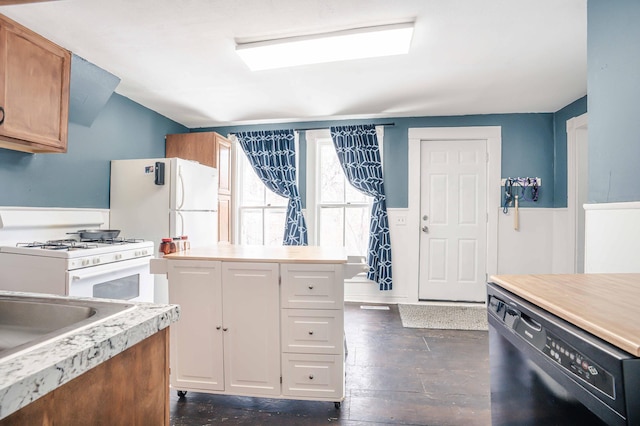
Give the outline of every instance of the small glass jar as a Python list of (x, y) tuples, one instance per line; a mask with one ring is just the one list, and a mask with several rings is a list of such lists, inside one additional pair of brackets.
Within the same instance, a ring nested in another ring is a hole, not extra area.
[(180, 237), (174, 237), (173, 240), (174, 245), (175, 243), (176, 251), (182, 251), (183, 249), (182, 241), (181, 241)]
[(162, 238), (161, 244), (160, 244), (159, 248), (159, 252), (163, 254), (163, 255), (171, 253), (172, 238)]
[(188, 236), (183, 235), (181, 238), (183, 246), (183, 250), (189, 250), (190, 248), (190, 243), (188, 240)]

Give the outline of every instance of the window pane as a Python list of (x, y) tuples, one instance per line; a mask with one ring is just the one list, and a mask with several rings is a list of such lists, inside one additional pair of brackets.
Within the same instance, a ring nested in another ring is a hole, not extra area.
[(262, 184), (264, 186), (266, 194), (266, 205), (277, 206), (286, 206), (288, 203), (288, 199), (280, 196), (275, 193)]
[(240, 209), (241, 235), (241, 244), (262, 245), (263, 243), (263, 234), (262, 209)]
[(368, 207), (351, 207), (346, 209), (345, 230), (346, 243), (345, 245), (349, 254), (355, 254), (366, 255), (368, 247), (369, 229), (371, 208), (367, 206)]
[[(350, 183), (346, 182), (345, 189), (345, 201), (353, 203), (364, 203), (368, 202), (369, 197), (362, 193), (351, 185)], [(346, 181), (346, 176), (345, 179)]]
[(342, 207), (334, 208), (325, 208), (320, 209), (319, 235), (318, 237), (319, 245), (327, 247), (343, 247), (343, 209)]
[(258, 177), (252, 168), (245, 156), (242, 153), (242, 175), (241, 179), (242, 187), (240, 192), (241, 196), (241, 204), (245, 206), (256, 206), (263, 205), (266, 187)]
[(319, 146), (319, 168), (318, 172), (319, 182), (319, 197), (321, 203), (340, 203), (344, 202), (345, 179), (343, 171), (339, 163), (333, 144), (329, 143), (321, 143)]
[(265, 209), (265, 240), (264, 245), (269, 246), (282, 246), (285, 226), (286, 210), (282, 209)]

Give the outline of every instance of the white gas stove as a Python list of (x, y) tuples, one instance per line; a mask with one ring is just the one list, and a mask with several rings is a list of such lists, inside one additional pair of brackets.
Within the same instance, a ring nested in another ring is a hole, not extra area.
[(73, 239), (51, 240), (44, 242), (17, 243), (15, 247), (8, 246), (0, 248), (0, 253), (7, 253), (67, 259), (67, 269), (73, 270), (92, 266), (124, 261), (137, 258), (153, 256), (153, 242), (134, 239), (115, 238), (107, 240), (81, 240)]

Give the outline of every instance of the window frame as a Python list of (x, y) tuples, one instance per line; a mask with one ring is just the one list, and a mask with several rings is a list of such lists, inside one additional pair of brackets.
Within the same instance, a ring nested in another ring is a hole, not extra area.
[[(331, 138), (330, 129), (326, 129), (310, 130), (306, 132), (306, 147), (307, 154), (306, 159), (307, 166), (306, 171), (307, 175), (306, 184), (306, 207), (305, 216), (307, 220), (309, 235), (309, 244), (318, 245), (321, 231), (320, 216), (320, 209), (325, 208), (342, 208), (343, 222), (343, 244), (346, 243), (347, 234), (345, 229), (347, 208), (367, 208), (370, 213), (373, 203), (373, 197), (367, 197), (368, 202), (323, 203), (320, 199), (320, 176), (318, 172), (320, 165), (320, 157), (319, 152), (321, 144), (331, 144), (333, 147), (333, 142)], [(376, 129), (378, 137), (381, 160), (383, 156), (383, 138), (384, 130), (382, 126), (377, 126)], [(364, 253), (346, 253), (350, 256), (363, 256), (366, 258), (367, 254), (366, 249)], [(345, 177), (345, 185), (350, 185)]]
[[(318, 165), (318, 147), (316, 141), (320, 139), (325, 140), (333, 145), (329, 128), (316, 130), (305, 130), (306, 152), (306, 168), (305, 172), (306, 182), (306, 206), (303, 210), (308, 229), (308, 245), (317, 245), (320, 230), (319, 215), (319, 208), (317, 200), (319, 180), (317, 175)], [(245, 167), (252, 167), (248, 161), (244, 152), (237, 142), (236, 136), (230, 133), (229, 138), (234, 140), (232, 151), (234, 168), (233, 191), (237, 196), (232, 197), (232, 209), (234, 218), (233, 235), (233, 240), (237, 244), (242, 244), (242, 225), (241, 220), (242, 210), (249, 209), (262, 209), (262, 240), (264, 246), (265, 236), (265, 210), (270, 209), (282, 210), (286, 214), (287, 204), (280, 206), (274, 206), (269, 204), (261, 205), (243, 205), (242, 177)], [(324, 208), (343, 207), (343, 223), (348, 208), (372, 207), (373, 199), (369, 197), (370, 203), (322, 203)], [(384, 171), (384, 126), (376, 126), (382, 166)], [(295, 145), (296, 153), (297, 182), (298, 186), (301, 180), (299, 135), (296, 131)], [(347, 253), (351, 256), (366, 257), (368, 253)], [(343, 225), (343, 244), (346, 235)], [(270, 191), (265, 185), (263, 191)]]
[[(235, 234), (235, 241), (241, 245), (246, 245), (242, 238), (243, 233), (242, 214), (243, 210), (261, 210), (262, 228), (261, 245), (265, 247), (266, 232), (266, 211), (280, 211), (284, 214), (286, 219), (286, 212), (288, 204), (288, 199), (281, 197), (284, 201), (283, 205), (275, 205), (266, 202), (268, 198), (267, 193), (272, 191), (272, 197), (280, 197), (262, 183), (263, 197), (263, 204), (250, 204), (244, 205), (243, 190), (245, 168), (249, 168), (254, 173), (253, 167), (248, 160), (246, 155), (237, 142), (237, 138), (233, 135), (237, 148), (235, 158), (235, 187), (234, 191), (236, 195), (234, 214), (236, 219)], [(298, 147), (298, 139), (296, 134), (296, 152), (299, 152)], [(298, 156), (296, 156), (296, 166), (298, 169)], [(284, 227), (281, 232), (284, 236)], [(259, 179), (256, 174), (256, 179)]]

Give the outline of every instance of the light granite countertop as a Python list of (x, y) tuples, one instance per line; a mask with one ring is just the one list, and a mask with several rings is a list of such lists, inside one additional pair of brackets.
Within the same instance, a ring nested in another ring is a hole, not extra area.
[[(180, 315), (179, 306), (131, 302), (133, 307), (86, 327), (62, 336), (0, 359), (0, 420), (105, 361), (133, 346), (177, 321)], [(59, 299), (65, 297), (49, 295), (0, 291), (0, 295), (17, 295)], [(112, 301), (117, 303), (130, 302), (122, 301)]]

